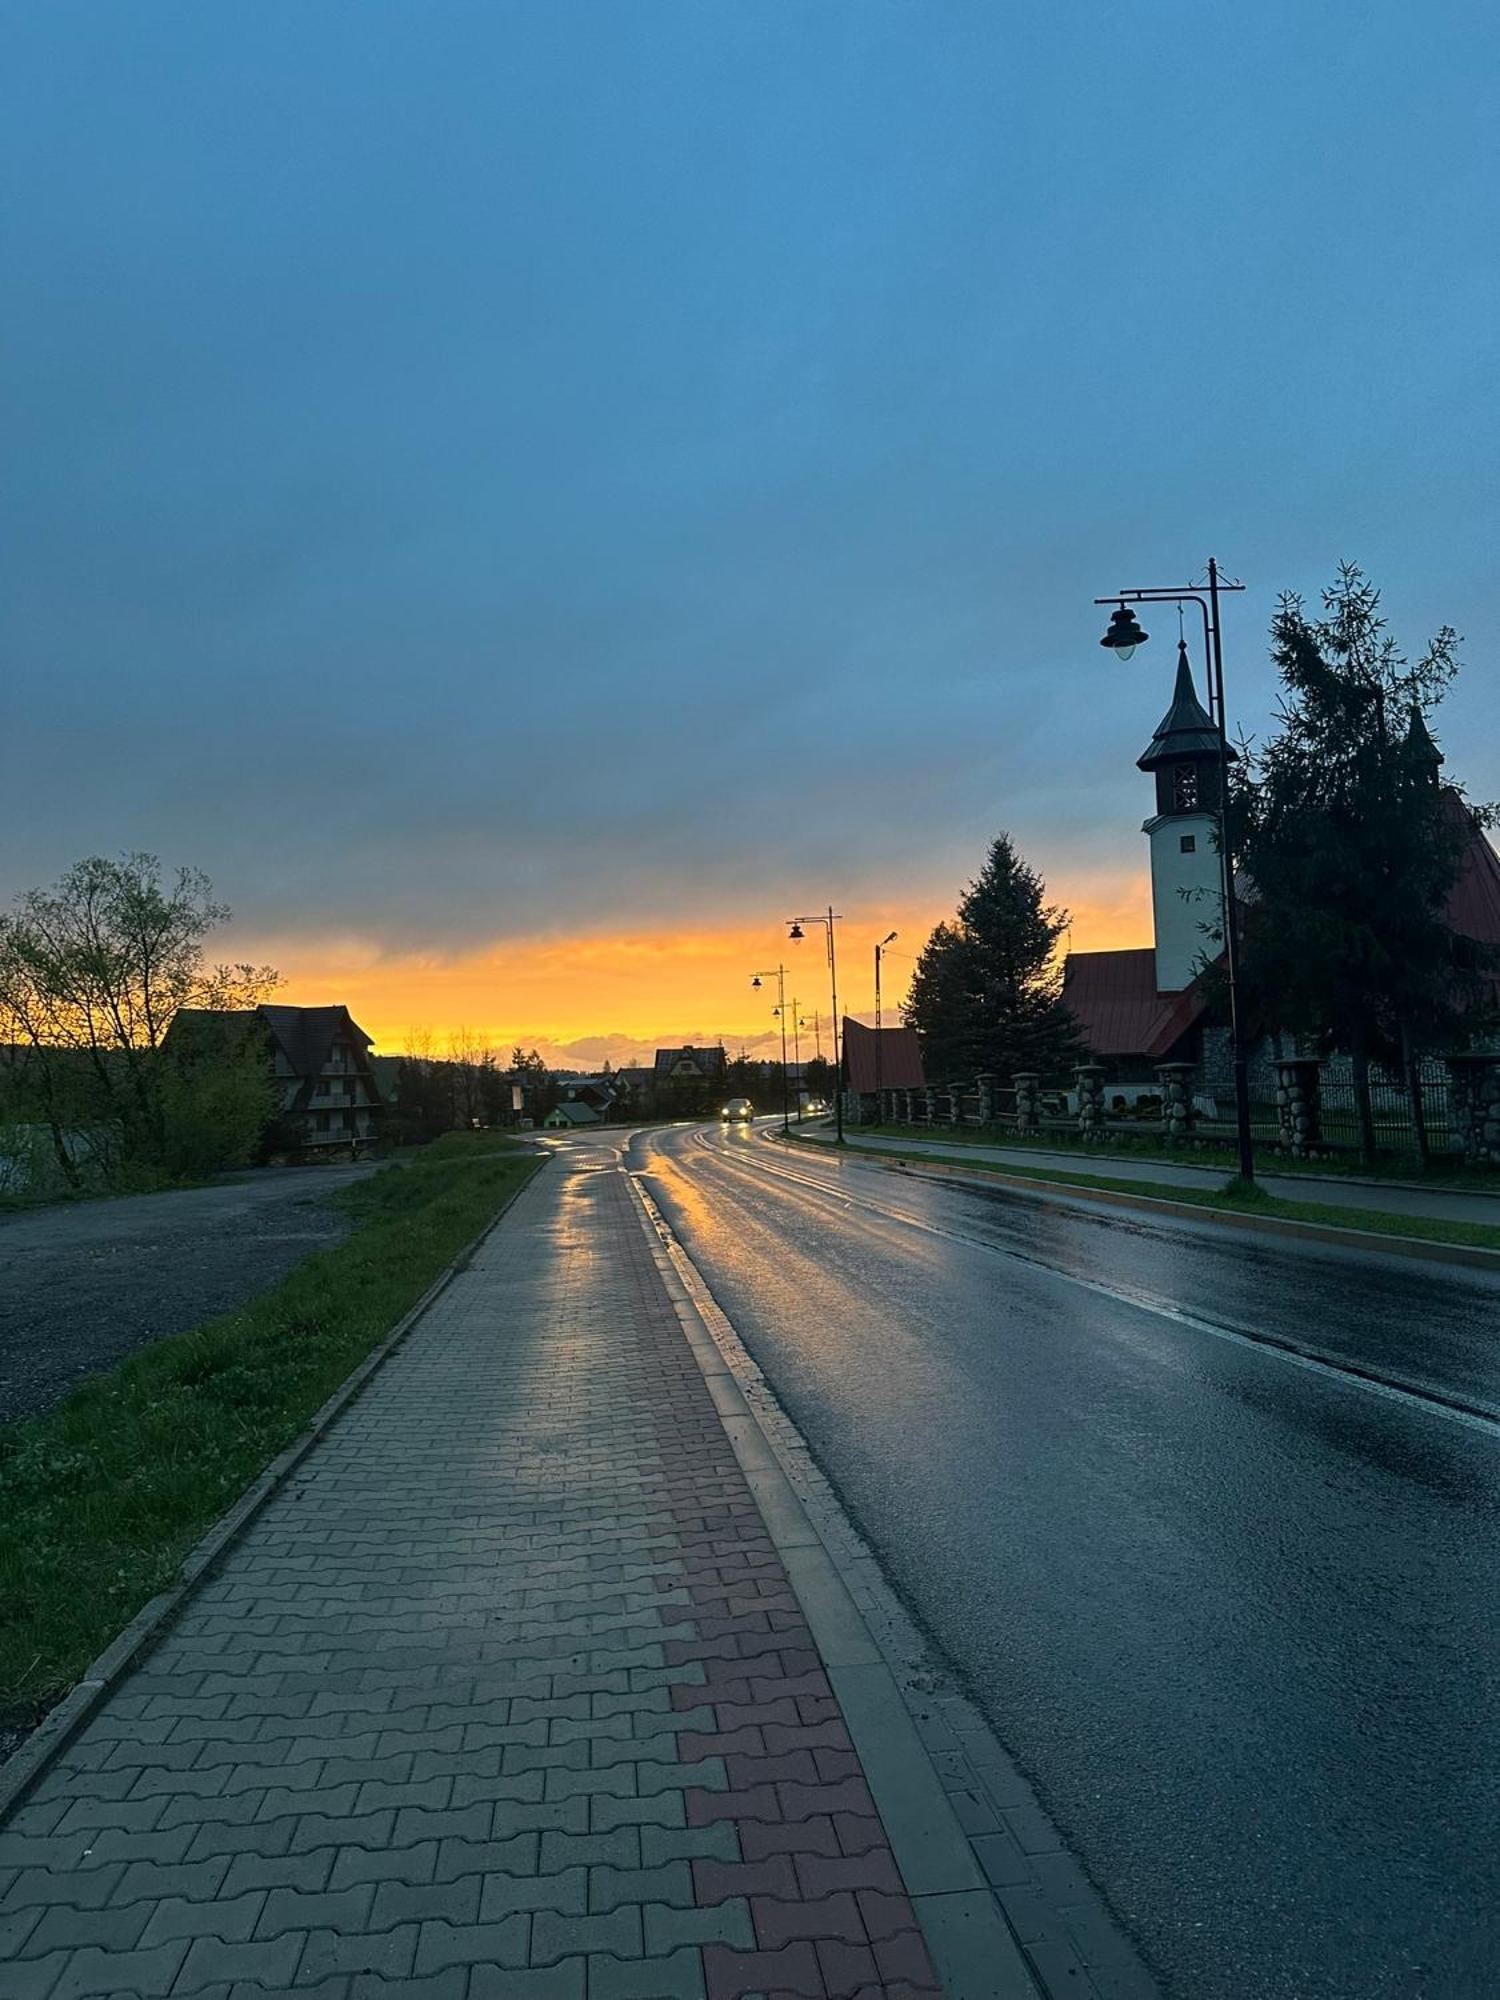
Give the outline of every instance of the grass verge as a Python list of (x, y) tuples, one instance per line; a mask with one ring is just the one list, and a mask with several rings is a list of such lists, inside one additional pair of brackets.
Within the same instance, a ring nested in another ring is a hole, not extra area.
[(154, 1594), (170, 1585), (187, 1553), (541, 1163), (535, 1155), (494, 1134), (456, 1134), (435, 1143), (410, 1164), (381, 1171), (331, 1197), (353, 1217), (354, 1227), (343, 1243), (305, 1259), (282, 1283), (233, 1312), (144, 1347), (115, 1368), (85, 1380), (49, 1413), (0, 1428), (0, 1726), (29, 1726), (72, 1686), (92, 1659)]
[[(992, 1129), (889, 1125), (860, 1127), (863, 1136), (895, 1140), (914, 1146), (940, 1139), (944, 1145), (1002, 1146), (1013, 1150), (1079, 1154), (1080, 1158), (1121, 1158), (1135, 1163), (1220, 1168), (1228, 1175), (1237, 1169), (1238, 1155), (1233, 1145), (1205, 1144), (1169, 1149), (1126, 1130), (1113, 1135), (1103, 1146), (1089, 1144), (1070, 1132), (1043, 1133), (1032, 1139)], [(1263, 1159), (1264, 1170), (1279, 1175), (1420, 1183), (1424, 1187), (1484, 1192), (1496, 1191), (1494, 1172), (1455, 1161), (1423, 1168), (1417, 1156), (1391, 1153), (1368, 1165), (1352, 1154), (1333, 1154), (1310, 1161), (1277, 1154)], [(1258, 1129), (1258, 1142), (1266, 1135)]]
[[(951, 1168), (961, 1164), (963, 1173), (1029, 1181), (1145, 1197), (1192, 1207), (1270, 1217), (1379, 1234), (1500, 1251), (1500, 1226), (1406, 1215), (1313, 1201), (1294, 1201), (1269, 1194), (1257, 1186), (1248, 1187), (1236, 1177), (1219, 1189), (1195, 1189), (1151, 1182), (1123, 1181), (1099, 1175), (1028, 1166), (1020, 1163), (956, 1162), (912, 1145), (905, 1157)], [(862, 1152), (873, 1159), (890, 1161), (890, 1152), (848, 1141), (848, 1150)], [(827, 1146), (815, 1141), (800, 1141), (825, 1152)]]

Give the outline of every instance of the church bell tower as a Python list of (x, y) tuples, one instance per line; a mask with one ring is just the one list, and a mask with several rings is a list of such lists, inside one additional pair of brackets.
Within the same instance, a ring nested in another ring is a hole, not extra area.
[(1155, 776), (1156, 812), (1143, 824), (1150, 843), (1157, 990), (1179, 992), (1190, 984), (1203, 960), (1215, 956), (1218, 948), (1203, 926), (1222, 927), (1220, 858), (1216, 840), (1224, 770), (1219, 734), (1197, 696), (1185, 643), (1180, 641), (1173, 701), (1137, 766)]

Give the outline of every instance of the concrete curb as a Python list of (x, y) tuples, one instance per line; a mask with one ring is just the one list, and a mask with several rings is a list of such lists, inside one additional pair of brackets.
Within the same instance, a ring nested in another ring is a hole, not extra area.
[(825, 1663), (947, 2000), (1041, 2000), (1040, 1989), (988, 1883), (888, 1664), (831, 1554), (782, 1468), (777, 1452), (721, 1351), (706, 1315), (708, 1292), (635, 1174), (627, 1170), (651, 1253), (719, 1415)]
[[(467, 1264), (535, 1178), (535, 1169), (463, 1248), (413, 1306), (310, 1419), (308, 1424), (185, 1556), (176, 1583), (150, 1600), (90, 1665), (82, 1679), (48, 1713), (0, 1769), (0, 1827), (123, 1677), (155, 1644), (200, 1583), (206, 1579), (263, 1508)], [(551, 1154), (534, 1148), (543, 1164)]]
[[(997, 1184), (1032, 1196), (1040, 1203), (1055, 1206), (1094, 1203), (1212, 1223), (1249, 1232), (1351, 1249), (1460, 1265), (1500, 1274), (1500, 1250), (1282, 1217), (1261, 1216), (1142, 1194), (1122, 1188), (1097, 1188), (1009, 1172), (1001, 1167), (978, 1167), (942, 1160), (914, 1151), (906, 1157), (861, 1148), (854, 1142), (845, 1155), (911, 1178), (950, 1179), (977, 1187)], [(828, 1143), (794, 1136), (790, 1143), (820, 1154), (829, 1152)]]

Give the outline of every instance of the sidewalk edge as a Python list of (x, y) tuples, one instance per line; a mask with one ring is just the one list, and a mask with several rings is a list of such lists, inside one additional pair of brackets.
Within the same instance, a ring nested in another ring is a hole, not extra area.
[[(1500, 1272), (1500, 1250), (1283, 1217), (1268, 1217), (1141, 1194), (1123, 1187), (1092, 1187), (1011, 1172), (1002, 1167), (978, 1168), (929, 1156), (914, 1148), (905, 1157), (860, 1147), (857, 1142), (848, 1149), (862, 1161), (908, 1177), (953, 1179), (974, 1187), (999, 1185), (1056, 1205), (1094, 1202), (1188, 1220), (1212, 1223), (1239, 1230), (1372, 1253), (1400, 1256)], [(789, 1142), (819, 1153), (831, 1150), (829, 1143), (796, 1136)]]
[[(326, 1400), (295, 1439), (268, 1466), (183, 1558), (176, 1583), (150, 1600), (92, 1662), (79, 1682), (53, 1707), (0, 1768), (0, 1828), (26, 1797), (119, 1681), (149, 1652), (178, 1612), (300, 1464), (468, 1263), (536, 1177), (535, 1171), (511, 1193), (482, 1229), (466, 1243), (407, 1313)], [(540, 1165), (552, 1157), (542, 1152)]]
[(947, 2000), (1041, 2000), (1041, 1989), (980, 1865), (880, 1648), (842, 1575), (782, 1467), (777, 1451), (720, 1350), (696, 1293), (706, 1287), (634, 1172), (626, 1170), (651, 1253), (730, 1441), (822, 1655)]

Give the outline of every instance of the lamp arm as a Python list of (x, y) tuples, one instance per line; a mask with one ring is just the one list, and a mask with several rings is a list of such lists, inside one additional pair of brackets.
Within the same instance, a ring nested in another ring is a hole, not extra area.
[(1094, 599), (1096, 605), (1115, 604), (1123, 601), (1177, 603), (1192, 601), (1198, 606), (1202, 615), (1204, 628), (1204, 669), (1209, 701), (1210, 721), (1218, 722), (1214, 669), (1213, 625), (1207, 599), (1194, 590), (1146, 589), (1117, 592), (1108, 597)]

